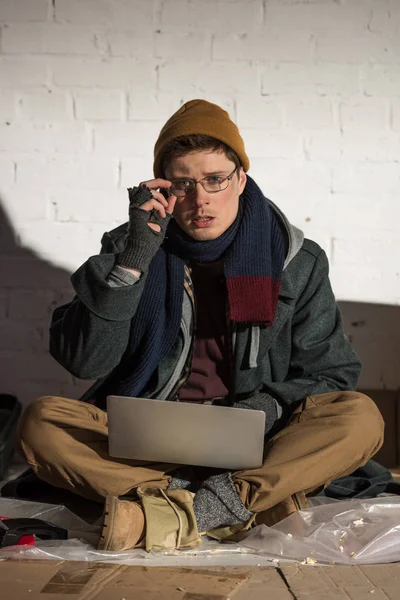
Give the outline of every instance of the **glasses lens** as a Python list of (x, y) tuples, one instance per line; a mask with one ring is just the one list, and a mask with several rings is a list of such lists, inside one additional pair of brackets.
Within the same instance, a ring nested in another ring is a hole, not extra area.
[(204, 189), (208, 192), (213, 193), (224, 190), (228, 185), (228, 178), (224, 177), (216, 176), (211, 176), (203, 179), (202, 181)]
[(178, 196), (176, 197), (183, 196), (193, 191), (194, 186), (194, 182), (191, 180), (180, 180), (178, 181), (174, 181), (171, 186), (170, 190), (172, 194)]

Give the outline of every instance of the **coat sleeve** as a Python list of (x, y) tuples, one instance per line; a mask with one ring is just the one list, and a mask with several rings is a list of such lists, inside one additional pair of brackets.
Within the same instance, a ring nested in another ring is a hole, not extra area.
[(344, 332), (342, 318), (330, 284), (328, 260), (324, 251), (320, 251), (316, 258), (314, 266), (306, 284), (296, 303), (291, 328), (290, 364), (285, 381), (268, 383), (262, 390), (269, 393), (283, 405), (289, 406), (308, 396), (337, 391), (355, 390), (361, 369), (361, 362)]
[(101, 253), (88, 259), (70, 278), (76, 294), (75, 298), (68, 304), (56, 308), (52, 316), (50, 328), (50, 354), (74, 376), (83, 379), (98, 379), (106, 376), (118, 365), (127, 347), (131, 321), (138, 307), (145, 281), (144, 274), (134, 285), (115, 287), (110, 286), (107, 279), (114, 267), (116, 255), (121, 249), (109, 233), (105, 233), (102, 239)]

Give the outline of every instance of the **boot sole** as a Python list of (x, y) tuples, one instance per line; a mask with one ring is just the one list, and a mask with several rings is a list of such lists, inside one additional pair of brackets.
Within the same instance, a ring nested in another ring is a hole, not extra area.
[(103, 527), (100, 539), (98, 545), (98, 550), (109, 550), (113, 528), (118, 498), (113, 496), (107, 496), (105, 503), (104, 514), (104, 518)]

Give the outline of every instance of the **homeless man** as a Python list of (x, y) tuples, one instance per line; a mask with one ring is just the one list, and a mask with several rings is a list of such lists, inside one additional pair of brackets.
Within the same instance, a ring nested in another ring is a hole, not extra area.
[[(19, 426), (19, 444), (36, 475), (48, 483), (105, 505), (99, 549), (119, 551), (143, 545), (146, 549), (196, 546), (205, 532), (221, 540), (261, 523), (271, 525), (307, 504), (306, 496), (318, 493), (334, 479), (351, 473), (376, 453), (383, 441), (383, 420), (373, 401), (355, 390), (361, 364), (344, 333), (341, 318), (329, 281), (327, 257), (322, 249), (293, 226), (279, 208), (265, 197), (255, 181), (247, 175), (249, 162), (241, 135), (225, 110), (201, 99), (185, 103), (163, 126), (154, 150), (154, 177), (129, 189), (129, 222), (103, 235), (101, 253), (88, 259), (71, 277), (76, 295), (72, 302), (54, 310), (50, 332), (50, 353), (75, 377), (97, 380), (82, 401), (55, 397), (40, 397), (25, 410)], [(174, 401), (225, 404), (246, 410), (263, 410), (266, 416), (264, 464), (259, 468), (234, 472), (111, 458), (108, 452), (105, 399), (108, 394)]]

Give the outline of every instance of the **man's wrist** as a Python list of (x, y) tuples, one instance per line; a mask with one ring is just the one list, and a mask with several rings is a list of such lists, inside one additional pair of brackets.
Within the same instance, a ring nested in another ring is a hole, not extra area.
[(123, 266), (125, 265), (119, 264), (118, 266), (128, 272), (134, 275), (139, 278), (141, 277), (142, 273), (143, 272), (139, 270), (134, 268)]

